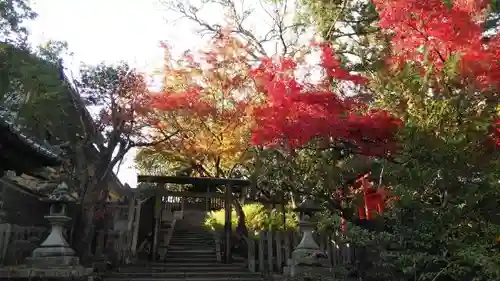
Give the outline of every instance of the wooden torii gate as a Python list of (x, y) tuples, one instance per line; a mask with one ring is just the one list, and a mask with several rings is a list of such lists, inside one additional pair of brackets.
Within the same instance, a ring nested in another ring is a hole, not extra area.
[[(200, 177), (178, 176), (158, 176), (138, 175), (138, 183), (151, 183), (155, 184), (159, 187), (163, 187), (167, 184), (195, 185), (203, 185), (211, 188), (224, 187), (224, 194), (209, 191), (205, 192), (174, 191), (170, 191), (166, 188), (155, 188), (152, 195), (159, 199), (163, 196), (194, 197), (224, 197), (225, 222), (224, 229), (225, 262), (230, 263), (232, 258), (231, 251), (231, 233), (232, 229), (231, 220), (233, 193), (235, 191), (242, 192), (243, 188), (250, 185), (250, 181), (243, 179), (230, 179), (218, 178)], [(155, 242), (153, 244), (153, 253), (155, 253), (157, 246)], [(153, 240), (157, 242), (157, 233), (154, 233)], [(155, 221), (155, 225), (159, 224), (158, 217)], [(155, 230), (158, 227), (153, 226)], [(157, 209), (155, 213), (159, 211)]]

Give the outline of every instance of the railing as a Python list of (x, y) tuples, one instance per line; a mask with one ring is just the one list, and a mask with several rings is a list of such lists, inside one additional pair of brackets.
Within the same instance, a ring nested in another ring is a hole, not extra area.
[(219, 210), (224, 208), (224, 198), (215, 197), (211, 197), (207, 195), (206, 197), (188, 197), (172, 196), (168, 196), (164, 198), (164, 202), (169, 204), (172, 211), (181, 211), (185, 209), (205, 211), (214, 211)]
[(215, 211), (220, 210), (224, 208), (224, 204), (225, 200), (222, 198), (208, 198), (209, 202), (208, 212), (209, 211)]
[(220, 236), (215, 232), (213, 233), (214, 237), (216, 250), (216, 258), (218, 262), (222, 262), (222, 258), (221, 241)]
[(34, 249), (40, 245), (48, 234), (49, 229), (45, 227), (28, 227), (10, 224), (0, 224), (0, 264), (9, 265), (17, 265), (22, 263), (26, 257), (28, 257)]
[(173, 235), (173, 233), (175, 229), (176, 221), (177, 221), (174, 217), (172, 220), (168, 222), (168, 227), (165, 234), (165, 230), (159, 233), (163, 236), (158, 238), (161, 242), (162, 247), (158, 249), (158, 254), (160, 258), (160, 259), (165, 257), (168, 252), (168, 246)]
[(152, 225), (154, 224), (155, 206), (155, 202), (154, 197), (150, 197), (138, 205), (138, 214), (136, 218), (136, 222), (134, 232), (134, 239), (132, 249), (134, 254), (137, 255), (142, 252), (144, 248), (148, 243), (152, 243), (152, 238), (153, 232)]

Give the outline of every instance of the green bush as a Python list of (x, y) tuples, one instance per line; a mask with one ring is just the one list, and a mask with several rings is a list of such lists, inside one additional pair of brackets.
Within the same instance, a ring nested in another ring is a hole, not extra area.
[[(249, 204), (246, 204), (242, 206), (245, 217), (245, 223), (249, 232), (254, 232), (271, 230), (284, 230), (283, 221), (283, 214), (278, 210), (274, 209), (270, 211), (266, 209), (264, 205), (259, 203), (253, 203)], [(225, 209), (207, 213), (204, 224), (209, 230), (216, 231), (224, 228), (225, 221)], [(287, 209), (286, 212), (286, 229), (297, 229), (298, 225), (295, 213)], [(232, 226), (234, 230), (237, 226), (238, 218), (236, 212), (233, 209), (232, 214)]]

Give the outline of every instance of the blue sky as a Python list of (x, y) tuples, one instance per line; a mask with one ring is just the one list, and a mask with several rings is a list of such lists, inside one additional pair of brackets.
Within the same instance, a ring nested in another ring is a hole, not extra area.
[[(65, 60), (66, 67), (72, 72), (76, 73), (80, 63), (93, 64), (105, 61), (112, 63), (122, 60), (126, 61), (144, 71), (150, 72), (161, 66), (163, 60), (162, 51), (158, 44), (160, 40), (168, 40), (176, 50), (184, 50), (197, 45), (199, 38), (191, 25), (180, 22), (175, 25), (167, 24), (166, 19), (176, 17), (169, 13), (155, 0), (36, 0), (31, 3), (33, 8), (40, 16), (28, 26), (31, 33), (30, 40), (34, 45), (38, 45), (50, 39), (67, 41), (74, 56)], [(134, 153), (130, 153), (125, 160), (118, 175), (122, 182), (136, 186), (136, 172), (133, 166)]]

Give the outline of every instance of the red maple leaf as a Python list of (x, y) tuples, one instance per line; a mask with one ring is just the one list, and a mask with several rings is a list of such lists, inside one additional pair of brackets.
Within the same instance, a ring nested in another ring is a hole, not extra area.
[[(379, 26), (392, 34), (392, 46), (391, 63), (411, 63), (415, 65), (425, 67), (424, 62), (432, 64), (436, 71), (440, 71), (451, 56), (459, 56), (460, 76), (463, 80), (471, 83), (481, 90), (500, 87), (500, 41), (498, 35), (485, 43), (483, 35), (483, 26), (485, 11), (490, 2), (486, 0), (453, 0), (451, 7), (442, 0), (373, 0), (380, 15)], [(427, 49), (427, 57), (423, 51)]]
[[(348, 142), (358, 149), (356, 153), (368, 155), (386, 156), (392, 153), (396, 148), (393, 136), (402, 124), (400, 120), (381, 110), (367, 110), (368, 106), (353, 97), (344, 97), (331, 91), (324, 81), (315, 84), (298, 81), (294, 74), (297, 67), (296, 63), (289, 58), (284, 58), (276, 62), (270, 59), (264, 59), (259, 66), (250, 72), (250, 76), (255, 79), (259, 91), (263, 92), (266, 98), (265, 103), (255, 109), (254, 113), (256, 126), (253, 131), (252, 138), (254, 144), (272, 147), (278, 146), (293, 149), (302, 147), (314, 139), (319, 138), (333, 142), (331, 143)], [(352, 74), (342, 68), (339, 60), (335, 57), (332, 49), (326, 44), (319, 44), (321, 55), (320, 65), (325, 71), (324, 80), (329, 81), (336, 80), (361, 85), (367, 80), (360, 75)]]

